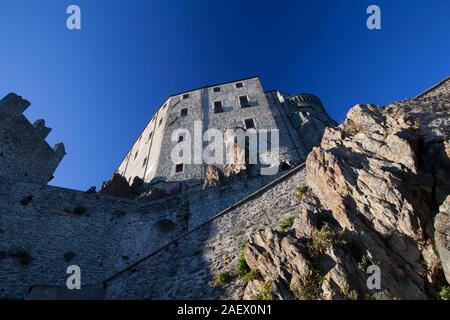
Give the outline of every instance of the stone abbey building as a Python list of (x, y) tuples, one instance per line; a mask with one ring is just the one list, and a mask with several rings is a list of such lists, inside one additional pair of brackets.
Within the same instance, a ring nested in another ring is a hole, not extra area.
[[(217, 298), (219, 293), (212, 287), (196, 294), (193, 284), (205, 286), (213, 276), (209, 267), (203, 264), (203, 256), (213, 255), (210, 261), (217, 261), (223, 258), (220, 250), (229, 250), (227, 259), (234, 259), (237, 242), (255, 227), (277, 223), (280, 218), (295, 209), (294, 189), (300, 185), (305, 177), (302, 163), (313, 146), (318, 144), (326, 127), (336, 124), (327, 114), (320, 100), (312, 94), (290, 95), (280, 91), (264, 91), (258, 77), (244, 79), (205, 87), (170, 96), (157, 111), (118, 167), (113, 177), (119, 176), (122, 186), (133, 191), (125, 196), (107, 192), (81, 191), (47, 185), (66, 152), (62, 143), (50, 148), (45, 139), (50, 132), (43, 119), (30, 123), (22, 113), (31, 104), (12, 92), (0, 101), (0, 299), (43, 299), (88, 298), (105, 299), (128, 298)], [(179, 140), (171, 141), (172, 133), (179, 128), (193, 131), (195, 123), (201, 123), (201, 134), (212, 127), (221, 131), (234, 128), (279, 129), (280, 163), (289, 164), (273, 176), (237, 175), (206, 187), (200, 183), (206, 179), (208, 166), (204, 164), (186, 164), (172, 163), (170, 151)], [(72, 265), (79, 266), (82, 272), (82, 290), (66, 290), (67, 268)], [(223, 249), (201, 253), (218, 236), (225, 245), (210, 247)], [(131, 186), (137, 177), (145, 183), (141, 189)], [(170, 188), (187, 182), (184, 188)], [(171, 280), (184, 284), (177, 287)], [(189, 259), (190, 263), (184, 263), (183, 257)], [(233, 236), (231, 231), (240, 233)]]
[(174, 131), (181, 129), (188, 130), (190, 136), (194, 136), (194, 122), (201, 123), (202, 133), (211, 128), (224, 132), (228, 129), (241, 128), (245, 130), (250, 128), (261, 129), (279, 129), (279, 161), (297, 164), (305, 160), (312, 147), (320, 142), (325, 127), (336, 125), (335, 121), (330, 118), (324, 108), (319, 98), (311, 94), (302, 94), (290, 95), (278, 90), (264, 91), (258, 76), (235, 81), (208, 86), (176, 94), (167, 98), (151, 119), (126, 155), (116, 172), (123, 176), (131, 183), (136, 176), (148, 183), (163, 181), (185, 181), (194, 182), (204, 180), (206, 165), (175, 163), (171, 160), (171, 152), (175, 143), (183, 140), (183, 136), (172, 138)]

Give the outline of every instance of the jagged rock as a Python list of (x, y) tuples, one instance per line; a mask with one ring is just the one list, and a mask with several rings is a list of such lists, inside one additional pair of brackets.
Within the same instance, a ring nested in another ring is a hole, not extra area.
[(224, 177), (223, 173), (215, 166), (213, 165), (208, 165), (206, 171), (204, 181), (203, 188), (208, 188), (206, 187), (214, 186), (218, 184), (222, 181), (223, 181)]
[(244, 292), (243, 299), (244, 300), (254, 300), (256, 297), (263, 283), (262, 281), (258, 280), (251, 280), (247, 285)]
[(434, 222), (435, 230), (435, 239), (436, 245), (439, 255), (445, 274), (448, 283), (450, 283), (450, 197), (449, 195), (444, 203), (440, 208), (440, 211), (436, 217)]
[[(435, 298), (438, 291), (444, 285), (442, 265), (449, 280), (450, 198), (450, 104), (446, 95), (433, 96), (402, 101), (379, 108), (373, 105), (357, 105), (348, 112), (346, 121), (338, 127), (326, 129), (320, 147), (315, 147), (309, 155), (306, 162), (307, 184), (311, 190), (303, 196), (302, 203), (291, 230), (284, 234), (276, 231), (266, 229), (251, 236), (245, 255), (246, 263), (262, 277), (275, 283), (280, 299), (298, 298), (303, 299), (396, 299), (424, 299)], [(379, 266), (381, 271), (381, 288), (372, 290), (367, 287), (366, 267), (372, 264)], [(435, 238), (440, 259), (432, 247)], [(245, 292), (255, 292), (253, 286)]]
[(103, 194), (119, 197), (130, 197), (132, 194), (132, 190), (125, 177), (124, 177), (118, 173), (115, 173), (111, 179), (107, 181), (103, 182), (99, 192)]

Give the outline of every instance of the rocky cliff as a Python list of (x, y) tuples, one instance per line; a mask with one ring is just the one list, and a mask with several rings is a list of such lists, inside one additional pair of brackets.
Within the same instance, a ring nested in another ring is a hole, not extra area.
[[(450, 234), (450, 82), (448, 78), (439, 88), (413, 99), (398, 102), (379, 108), (373, 105), (357, 105), (348, 112), (346, 121), (338, 127), (327, 129), (319, 147), (313, 149), (306, 162), (306, 184), (296, 190), (301, 202), (299, 210), (278, 229), (266, 229), (253, 233), (243, 251), (245, 262), (254, 275), (246, 287), (244, 298), (307, 299), (434, 299), (448, 287), (450, 262), (449, 246)], [(375, 273), (377, 267), (380, 273), (379, 287), (369, 278)]]

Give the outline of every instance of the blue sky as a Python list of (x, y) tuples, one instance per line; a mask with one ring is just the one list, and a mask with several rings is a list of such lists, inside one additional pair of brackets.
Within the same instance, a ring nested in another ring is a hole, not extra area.
[[(266, 90), (279, 89), (289, 93), (310, 92), (319, 95), (333, 119), (342, 122), (349, 107), (357, 103), (374, 103), (379, 105), (413, 96), (450, 74), (450, 0), (422, 1), (337, 0), (291, 1), (224, 1), (204, 0), (166, 1), (46, 0), (0, 0), (0, 97), (14, 91), (33, 102), (26, 114), (31, 121), (44, 117), (53, 131), (47, 139), (50, 144), (64, 141), (68, 153), (58, 169), (51, 184), (84, 190), (93, 185), (98, 185), (110, 176), (155, 110), (170, 94), (209, 84), (259, 75)], [(66, 7), (71, 4), (80, 5), (82, 13), (82, 31), (69, 31), (66, 27)], [(382, 29), (373, 31), (366, 29), (366, 8), (371, 4), (380, 5), (382, 15)]]

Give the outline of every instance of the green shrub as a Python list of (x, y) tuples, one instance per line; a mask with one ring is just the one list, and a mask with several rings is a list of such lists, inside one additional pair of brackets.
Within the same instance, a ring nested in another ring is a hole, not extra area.
[(256, 271), (252, 270), (251, 270), (241, 278), (243, 279), (243, 280), (248, 282), (249, 281), (255, 280), (258, 279), (258, 275)]
[(244, 278), (251, 270), (246, 262), (244, 257), (242, 256), (241, 255), (238, 259), (237, 264), (237, 274), (239, 278)]
[(325, 224), (320, 231), (315, 234), (312, 238), (308, 246), (310, 251), (312, 255), (323, 254), (327, 249), (329, 247), (333, 244), (337, 244), (343, 246), (347, 244), (347, 242), (344, 237), (344, 234), (340, 232), (336, 233), (332, 230), (331, 230), (329, 226)]
[(352, 300), (357, 300), (358, 296), (357, 291), (355, 290), (350, 290), (350, 286), (347, 284), (345, 284), (343, 288), (342, 292), (345, 296), (347, 299)]
[(358, 269), (362, 272), (366, 272), (367, 269), (369, 265), (373, 264), (372, 263), (370, 259), (367, 255), (364, 255), (358, 263)]
[(220, 286), (225, 284), (231, 282), (232, 278), (231, 274), (228, 272), (222, 272), (215, 277), (215, 281), (214, 281), (217, 286)]
[(445, 286), (443, 287), (442, 287), (439, 293), (439, 296), (441, 300), (450, 300), (450, 286)]
[(294, 216), (290, 216), (288, 217), (282, 221), (282, 222), (279, 226), (279, 228), (280, 232), (285, 233), (291, 228), (294, 222), (295, 218)]
[(260, 288), (257, 292), (255, 298), (257, 300), (274, 300), (275, 298), (275, 296), (273, 290), (273, 284), (270, 280), (263, 283)]
[(298, 199), (301, 200), (305, 193), (308, 192), (309, 189), (307, 185), (305, 184), (304, 184), (300, 185), (300, 186), (296, 188), (295, 193)]
[(304, 300), (319, 300), (322, 296), (322, 286), (324, 277), (316, 270), (313, 270), (300, 277), (300, 286), (296, 291), (296, 295), (300, 298)]
[(76, 255), (75, 253), (71, 251), (68, 251), (64, 253), (64, 258), (65, 262), (70, 262)]
[(32, 200), (33, 198), (33, 196), (29, 195), (27, 196), (25, 196), (20, 202), (21, 205), (24, 206), (28, 205)]
[(245, 255), (245, 250), (248, 244), (248, 241), (243, 241), (240, 246), (239, 251), (239, 256), (238, 258), (236, 267), (237, 275), (239, 278), (245, 278), (246, 276), (251, 270), (247, 263), (246, 264)]

